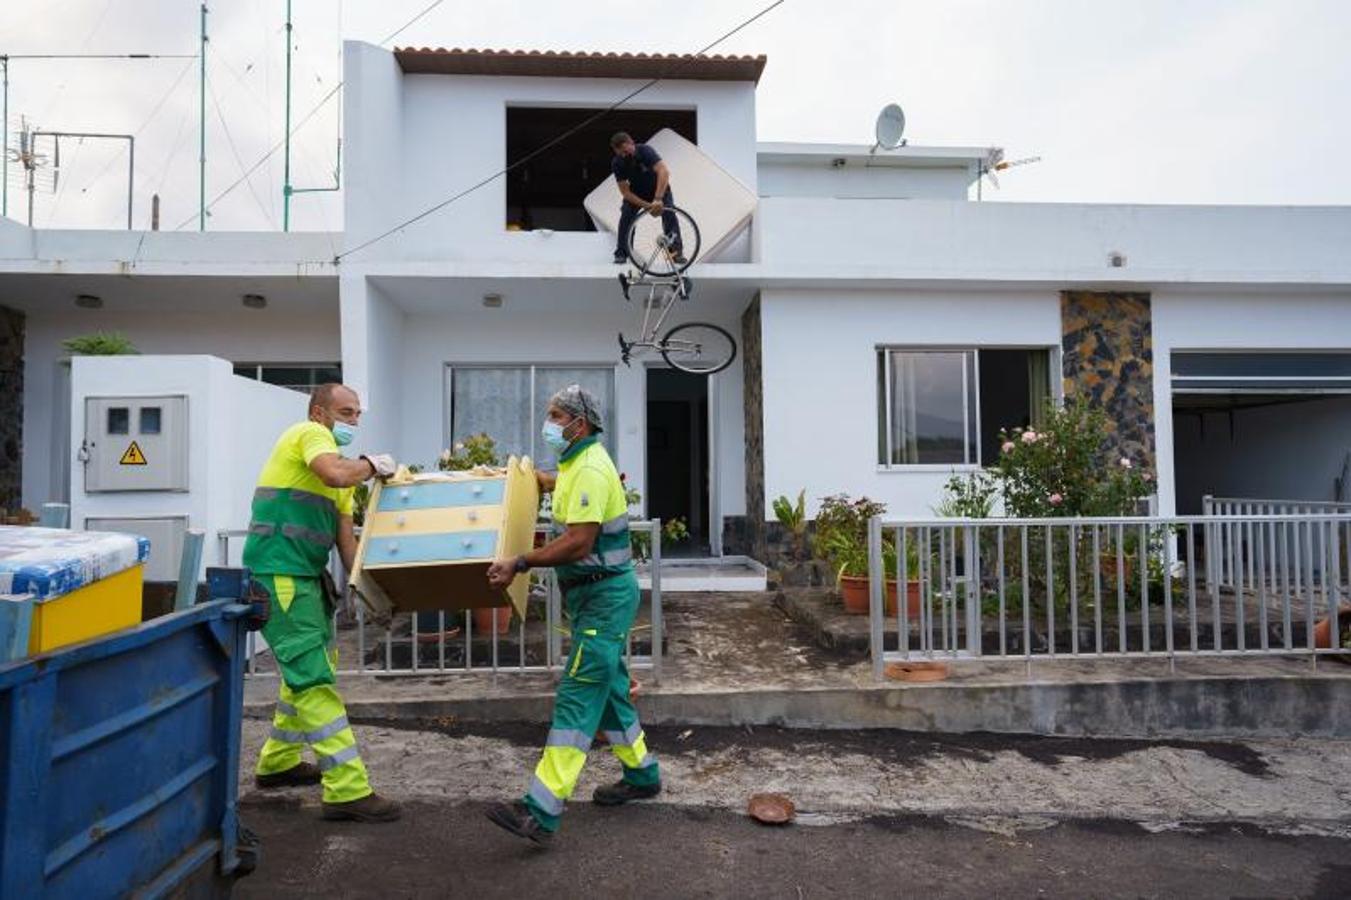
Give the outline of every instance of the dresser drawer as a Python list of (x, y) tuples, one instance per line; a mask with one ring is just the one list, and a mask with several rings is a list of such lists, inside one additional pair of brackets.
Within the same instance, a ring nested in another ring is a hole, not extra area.
[(418, 484), (387, 485), (382, 488), (378, 508), (379, 513), (406, 510), (491, 505), (500, 505), (503, 501), (505, 489), (505, 479), (457, 482), (430, 482)]
[(429, 509), (412, 509), (405, 511), (377, 512), (368, 518), (363, 528), (363, 533), (368, 533), (372, 538), (402, 535), (436, 534), (496, 530), (500, 528), (503, 515), (503, 506), (473, 506)]
[(452, 533), (370, 537), (366, 548), (363, 565), (367, 567), (396, 564), (452, 562), (473, 559), (491, 559), (496, 555), (497, 531), (466, 531)]

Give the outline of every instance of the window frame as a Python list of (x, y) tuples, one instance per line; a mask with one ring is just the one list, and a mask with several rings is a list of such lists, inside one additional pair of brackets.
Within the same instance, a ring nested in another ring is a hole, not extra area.
[[(265, 362), (245, 361), (232, 363), (233, 373), (237, 376), (306, 394), (311, 393), (320, 382), (314, 380), (315, 371), (321, 369), (332, 369), (337, 371), (341, 378), (343, 363), (339, 360), (311, 362), (303, 361), (279, 362)], [(283, 385), (263, 380), (262, 375), (263, 369), (276, 369), (309, 370), (310, 379), (308, 385)], [(253, 370), (245, 375), (240, 369)]]
[[(619, 382), (617, 368), (613, 363), (583, 361), (573, 362), (551, 360), (546, 362), (444, 362), (442, 383), (443, 395), (443, 418), (441, 434), (446, 448), (454, 441), (454, 375), (456, 370), (513, 369), (528, 370), (530, 378), (530, 408), (532, 412), (537, 408), (540, 398), (538, 392), (538, 370), (577, 369), (603, 371), (610, 376), (610, 426), (602, 437), (602, 445), (614, 444), (606, 447), (616, 465), (619, 466), (619, 433), (620, 423), (618, 407)], [(533, 463), (539, 464), (540, 423), (532, 423), (527, 429), (530, 442), (529, 456)]]
[(963, 365), (964, 399), (971, 390), (970, 402), (964, 403), (963, 424), (969, 451), (974, 453), (975, 460), (959, 463), (891, 463), (879, 461), (876, 466), (877, 473), (973, 473), (989, 467), (980, 458), (982, 439), (981, 421), (982, 401), (980, 390), (981, 375), (980, 360), (982, 351), (1013, 350), (1046, 352), (1048, 357), (1048, 396), (1056, 408), (1063, 405), (1063, 380), (1055, 376), (1061, 370), (1060, 359), (1061, 348), (1055, 345), (1018, 344), (1010, 345), (968, 345), (946, 344), (923, 345), (880, 343), (873, 347), (874, 360), (885, 360), (885, 367), (879, 388), (885, 393), (876, 399), (884, 405), (885, 419), (878, 423), (886, 438), (885, 454), (887, 459), (892, 458), (892, 426), (894, 411), (891, 371), (893, 353), (954, 353), (971, 354), (971, 366)]

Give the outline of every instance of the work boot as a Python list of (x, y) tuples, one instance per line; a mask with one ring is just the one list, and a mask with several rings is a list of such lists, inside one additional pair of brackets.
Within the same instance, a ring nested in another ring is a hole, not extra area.
[(593, 793), (593, 802), (601, 806), (615, 806), (636, 800), (650, 799), (659, 795), (661, 791), (660, 783), (647, 786), (637, 786), (621, 780), (613, 784), (597, 787)]
[(338, 803), (324, 802), (322, 816), (324, 820), (345, 821), (353, 821), (365, 823), (376, 823), (391, 822), (399, 819), (401, 815), (401, 807), (395, 802), (372, 793), (360, 799)]
[(255, 784), (258, 789), (264, 790), (316, 785), (321, 782), (321, 773), (318, 767), (312, 763), (303, 761), (294, 767), (280, 772), (255, 775)]
[(613, 264), (624, 264), (627, 260), (627, 255), (622, 251), (615, 251), (613, 255)]
[(503, 803), (495, 805), (487, 811), (487, 816), (493, 823), (517, 836), (527, 839), (540, 846), (549, 846), (553, 838), (553, 832), (545, 830), (523, 802), (517, 801), (512, 803)]
[(672, 260), (675, 265), (680, 266), (686, 265), (688, 261), (681, 251), (677, 251)]

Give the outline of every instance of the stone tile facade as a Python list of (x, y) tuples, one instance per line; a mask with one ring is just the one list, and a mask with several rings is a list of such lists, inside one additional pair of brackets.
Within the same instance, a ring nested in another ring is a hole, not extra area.
[[(741, 321), (741, 339), (743, 355), (745, 454), (745, 498), (747, 514), (741, 533), (735, 535), (737, 544), (745, 548), (739, 552), (763, 561), (766, 556), (766, 531), (762, 512), (765, 508), (762, 355), (760, 301), (758, 295), (743, 313)], [(733, 553), (724, 542), (725, 552)]]
[(1065, 398), (1082, 398), (1107, 411), (1115, 453), (1128, 456), (1151, 468), (1155, 467), (1152, 331), (1151, 297), (1146, 293), (1067, 291), (1061, 292), (1063, 371)]
[(25, 317), (23, 313), (0, 306), (0, 508), (15, 510), (21, 505), (22, 485), (22, 449)]

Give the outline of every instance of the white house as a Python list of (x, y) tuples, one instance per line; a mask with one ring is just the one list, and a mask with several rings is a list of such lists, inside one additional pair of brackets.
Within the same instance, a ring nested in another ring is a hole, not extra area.
[[(359, 389), (367, 406), (360, 446), (425, 463), (456, 438), (486, 430), (508, 449), (548, 459), (536, 436), (546, 398), (557, 386), (580, 380), (608, 402), (610, 447), (652, 515), (686, 517), (703, 552), (764, 554), (771, 499), (778, 494), (868, 494), (899, 514), (927, 514), (948, 475), (990, 461), (997, 428), (1034, 420), (1044, 396), (1086, 395), (1109, 408), (1122, 452), (1157, 468), (1161, 512), (1196, 512), (1203, 493), (1331, 500), (1351, 446), (1351, 209), (978, 203), (974, 186), (993, 149), (757, 143), (755, 89), (766, 59), (382, 50), (354, 42), (345, 47), (344, 227), (340, 233), (275, 234), (34, 231), (0, 220), (1, 402), (15, 448), (0, 482), (0, 506), (64, 499), (81, 466), (60, 341), (74, 334), (119, 329), (145, 353), (210, 354), (232, 361), (238, 374), (301, 387), (338, 375)], [(609, 175), (608, 136), (621, 127), (641, 140), (664, 127), (680, 133), (759, 198), (748, 234), (690, 269), (697, 289), (674, 315), (716, 323), (736, 335), (740, 350), (732, 367), (707, 379), (679, 375), (657, 363), (621, 365), (616, 334), (637, 331), (642, 308), (621, 296), (610, 257), (615, 236), (594, 231), (580, 201)], [(663, 79), (616, 111), (595, 115), (655, 77)], [(490, 177), (544, 145), (549, 149), (500, 177)]]

